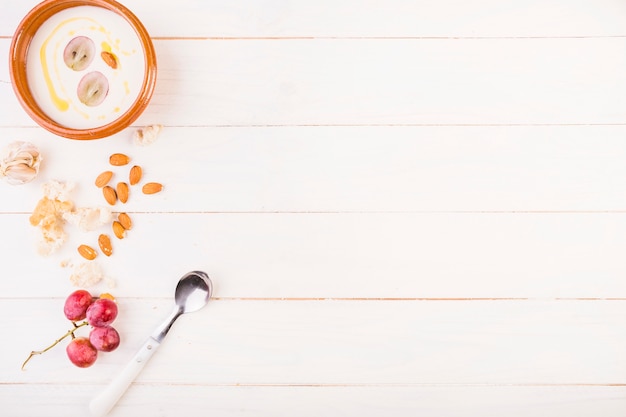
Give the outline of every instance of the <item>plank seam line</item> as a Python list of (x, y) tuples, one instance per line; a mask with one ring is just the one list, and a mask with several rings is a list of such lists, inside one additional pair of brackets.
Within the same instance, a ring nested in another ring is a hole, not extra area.
[(626, 126), (626, 122), (608, 123), (595, 123), (591, 122), (585, 123), (575, 123), (570, 123), (364, 123), (360, 124), (342, 123), (316, 123), (272, 124), (226, 124), (204, 125), (168, 125), (164, 127), (187, 128), (278, 128), (319, 127), (323, 128), (328, 127), (567, 127), (604, 126)]
[[(317, 40), (352, 40), (350, 41), (387, 40), (391, 41), (398, 40), (551, 40), (604, 39), (625, 39), (626, 35), (551, 35), (541, 36), (537, 35), (501, 36), (430, 36), (426, 35), (422, 36), (316, 36), (313, 35), (309, 36), (150, 36), (153, 41), (284, 41)], [(0, 39), (5, 40), (11, 40), (13, 35), (1, 35)]]
[[(212, 387), (257, 387), (280, 388), (286, 387), (293, 388), (361, 388), (373, 387), (386, 388), (447, 388), (451, 387), (464, 388), (522, 388), (545, 387), (549, 388), (604, 387), (615, 387), (622, 388), (626, 387), (626, 383), (205, 383), (161, 382), (147, 382), (135, 381), (132, 385), (143, 386), (172, 386), (191, 387), (195, 386)], [(85, 385), (85, 382), (70, 382), (61, 384), (54, 382), (0, 382), (0, 386), (66, 386)], [(87, 385), (103, 385), (96, 383), (91, 383)]]
[(442, 302), (457, 301), (461, 302), (468, 301), (475, 301), (479, 302), (486, 301), (504, 301), (537, 302), (550, 301), (554, 302), (565, 301), (626, 301), (625, 297), (538, 297), (534, 298), (530, 297), (214, 297), (213, 300), (220, 301), (358, 301), (409, 301)]
[[(585, 123), (575, 123), (570, 123), (365, 123), (361, 124), (341, 123), (305, 123), (283, 124), (225, 124), (203, 125), (166, 125), (163, 127), (178, 128), (297, 128), (304, 127), (308, 128), (315, 127), (323, 128), (332, 127), (346, 127), (350, 128), (354, 127), (358, 128), (363, 127), (588, 127), (595, 127), (626, 126), (626, 122), (606, 123), (595, 123), (591, 122)], [(16, 128), (21, 126), (12, 126)], [(133, 126), (137, 128), (142, 126)]]
[[(507, 302), (511, 301), (516, 302), (570, 302), (574, 301), (593, 302), (621, 302), (626, 301), (626, 297), (234, 297), (226, 296), (224, 297), (212, 297), (211, 301), (218, 301), (230, 302), (234, 301), (251, 302), (263, 302), (267, 301), (272, 302), (278, 301), (285, 302), (337, 301), (354, 302), (379, 302), (383, 301), (396, 302)], [(65, 299), (65, 297), (0, 297), (0, 301), (31, 300), (56, 300)], [(144, 300), (142, 301), (170, 300), (170, 297), (142, 297), (129, 296), (118, 298), (122, 300)]]
[[(364, 215), (396, 215), (400, 214), (421, 215), (430, 215), (434, 214), (449, 215), (464, 215), (473, 214), (477, 215), (494, 214), (526, 214), (530, 215), (539, 214), (557, 215), (564, 214), (582, 214), (586, 215), (609, 214), (619, 215), (626, 214), (626, 210), (498, 210), (491, 211), (483, 210), (450, 210), (446, 211), (440, 210), (421, 210), (383, 211), (385, 210), (373, 211), (345, 210), (337, 211), (325, 210), (327, 211), (315, 210), (304, 211), (282, 210), (274, 210), (258, 211), (254, 210), (246, 211), (204, 211), (200, 210), (196, 211), (188, 210), (190, 211), (126, 211), (131, 214), (152, 215), (192, 215), (196, 214), (205, 215), (275, 215), (279, 214), (306, 215), (351, 215), (355, 214)], [(0, 215), (32, 215), (31, 211), (7, 211), (5, 212), (0, 212)]]
[[(224, 387), (302, 387), (318, 387), (322, 388), (329, 387), (380, 387), (397, 388), (401, 387), (414, 388), (425, 387), (429, 388), (452, 387), (457, 387), (480, 388), (487, 387), (491, 388), (498, 387), (517, 387), (521, 388), (538, 387), (626, 387), (626, 383), (464, 383), (364, 383), (233, 383), (227, 384), (205, 384), (209, 386)], [(161, 385), (158, 383), (143, 382), (138, 385)], [(189, 386), (198, 385), (181, 383), (171, 385)]]
[(152, 37), (153, 40), (162, 41), (180, 41), (184, 40), (199, 41), (261, 41), (270, 40), (283, 41), (316, 40), (339, 40), (360, 41), (379, 40), (383, 41), (387, 40), (391, 41), (404, 40), (507, 40), (548, 40), (552, 39), (557, 40), (596, 39), (625, 39), (626, 35), (565, 35), (559, 36), (554, 36), (256, 36), (243, 36), (239, 37), (227, 36), (193, 36), (185, 37), (163, 36), (156, 36)]

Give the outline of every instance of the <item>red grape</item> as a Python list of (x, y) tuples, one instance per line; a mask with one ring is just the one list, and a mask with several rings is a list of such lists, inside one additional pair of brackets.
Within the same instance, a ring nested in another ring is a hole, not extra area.
[(86, 314), (87, 320), (92, 327), (103, 327), (111, 324), (116, 318), (118, 311), (116, 303), (109, 299), (101, 298), (94, 301), (88, 308)]
[(109, 326), (103, 327), (96, 327), (90, 332), (89, 339), (91, 343), (97, 350), (106, 352), (110, 352), (114, 350), (119, 346), (120, 342), (119, 334), (113, 327)]
[(84, 337), (76, 337), (66, 346), (66, 352), (68, 357), (73, 364), (79, 367), (84, 368), (91, 366), (96, 361), (98, 352), (88, 339)]
[(68, 296), (65, 302), (64, 309), (64, 313), (67, 318), (72, 321), (76, 321), (85, 319), (87, 308), (91, 305), (93, 301), (93, 297), (88, 291), (84, 290), (77, 290)]

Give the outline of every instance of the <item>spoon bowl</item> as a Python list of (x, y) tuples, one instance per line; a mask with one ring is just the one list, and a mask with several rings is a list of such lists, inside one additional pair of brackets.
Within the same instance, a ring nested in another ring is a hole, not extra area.
[(212, 284), (206, 273), (199, 271), (194, 271), (187, 274), (178, 282), (175, 293), (175, 299), (176, 305), (183, 309), (182, 313), (186, 313), (198, 311), (206, 305), (212, 293)]
[(178, 282), (175, 293), (175, 305), (174, 309), (170, 315), (153, 333), (150, 338), (157, 342), (161, 343), (169, 331), (176, 319), (182, 314), (198, 311), (207, 304), (212, 292), (212, 284), (207, 274), (201, 271), (192, 271), (183, 276)]

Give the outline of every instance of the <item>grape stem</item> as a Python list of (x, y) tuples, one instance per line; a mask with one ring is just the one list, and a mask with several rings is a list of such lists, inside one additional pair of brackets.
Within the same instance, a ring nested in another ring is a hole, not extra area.
[(78, 324), (72, 321), (74, 328), (70, 330), (60, 338), (58, 339), (52, 344), (46, 348), (40, 351), (32, 351), (28, 357), (22, 365), (21, 369), (24, 371), (26, 365), (30, 360), (33, 356), (42, 354), (46, 352), (51, 349), (63, 340), (69, 336), (73, 339), (75, 338), (74, 332), (79, 328), (87, 325), (88, 324), (87, 320)]

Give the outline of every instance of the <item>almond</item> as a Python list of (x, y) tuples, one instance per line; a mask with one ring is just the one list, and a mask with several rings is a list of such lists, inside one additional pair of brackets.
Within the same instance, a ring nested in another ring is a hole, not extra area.
[(100, 235), (98, 239), (98, 243), (101, 250), (106, 256), (111, 256), (112, 252), (112, 247), (110, 239), (108, 235), (104, 234), (100, 234)]
[(113, 175), (113, 171), (105, 171), (98, 175), (98, 176), (95, 181), (95, 185), (99, 188), (101, 188), (108, 184), (111, 179)]
[(119, 182), (117, 185), (116, 189), (117, 193), (117, 196), (120, 201), (120, 202), (125, 203), (128, 201), (129, 193), (129, 189), (128, 185), (124, 182)]
[(115, 235), (118, 239), (124, 239), (126, 230), (123, 226), (119, 221), (113, 221), (112, 226), (113, 231)]
[(101, 53), (101, 57), (106, 64), (113, 69), (117, 69), (118, 65), (117, 59), (115, 55), (113, 53), (106, 51), (102, 51)]
[(159, 192), (163, 189), (163, 185), (159, 183), (153, 182), (149, 182), (151, 183), (146, 183), (142, 188), (142, 192), (145, 194), (154, 194)]
[(97, 257), (97, 252), (91, 247), (87, 245), (82, 244), (77, 249), (79, 254), (84, 258), (88, 260), (93, 260)]
[(112, 301), (116, 301), (115, 297), (109, 293), (102, 293), (97, 297), (99, 298), (108, 299)]
[(132, 223), (131, 219), (127, 213), (121, 212), (123, 213), (119, 213), (118, 218), (119, 223), (123, 226), (125, 230), (130, 230), (132, 227)]
[(142, 168), (136, 165), (131, 168), (129, 175), (129, 179), (130, 185), (135, 185), (139, 183), (142, 177)]
[(115, 153), (110, 156), (109, 161), (111, 165), (116, 166), (122, 166), (127, 164), (130, 162), (130, 158), (126, 155), (121, 153)]
[(105, 200), (111, 205), (115, 205), (115, 204), (117, 200), (117, 195), (116, 190), (109, 186), (104, 186), (102, 189)]

